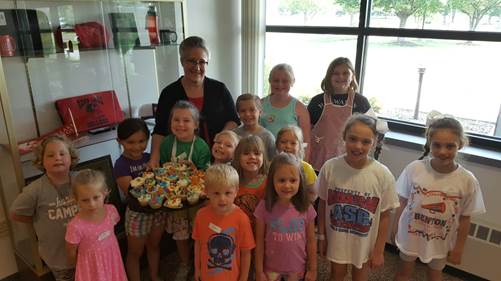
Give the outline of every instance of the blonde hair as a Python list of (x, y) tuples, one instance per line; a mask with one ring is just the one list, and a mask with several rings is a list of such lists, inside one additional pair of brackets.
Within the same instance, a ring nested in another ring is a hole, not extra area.
[(71, 162), (70, 169), (75, 167), (79, 160), (78, 152), (73, 145), (73, 143), (66, 137), (62, 135), (52, 135), (54, 136), (49, 136), (43, 139), (34, 149), (35, 158), (32, 163), (39, 169), (45, 173), (45, 169), (43, 165), (43, 160), (46, 148), (48, 144), (54, 142), (58, 141), (64, 143), (69, 153), (71, 158)]
[(280, 138), (287, 132), (290, 132), (295, 135), (296, 138), (298, 142), (299, 148), (298, 155), (295, 156), (297, 156), (302, 160), (304, 157), (304, 143), (302, 131), (298, 126), (293, 125), (289, 125), (280, 129), (277, 135), (275, 142), (275, 146), (278, 147)]
[(250, 93), (246, 93), (239, 96), (238, 97), (236, 101), (236, 109), (238, 113), (240, 106), (240, 102), (252, 100), (255, 104), (259, 111), (262, 111), (262, 106), (260, 98), (256, 95)]
[(108, 188), (106, 182), (105, 177), (103, 173), (97, 170), (87, 169), (83, 169), (78, 172), (72, 180), (72, 188), (74, 196), (78, 199), (78, 187), (87, 187), (90, 185), (94, 185), (99, 186), (102, 192), (107, 195), (108, 193)]
[(206, 188), (210, 188), (220, 186), (228, 187), (229, 186), (238, 189), (239, 185), (239, 176), (236, 170), (231, 166), (227, 164), (214, 164), (209, 167), (206, 171), (205, 178), (205, 184)]
[(237, 146), (240, 140), (240, 138), (236, 133), (231, 130), (224, 130), (216, 134), (214, 138), (214, 143), (216, 139), (221, 136), (229, 136), (232, 140), (235, 146)]
[(249, 135), (249, 136), (242, 138), (236, 148), (232, 162), (232, 165), (237, 171), (241, 178), (243, 175), (243, 168), (241, 167), (240, 160), (241, 156), (245, 153), (252, 152), (250, 151), (256, 152), (262, 154), (263, 158), (263, 163), (261, 167), (258, 172), (261, 174), (266, 175), (268, 170), (268, 161), (264, 144), (261, 138), (257, 136), (253, 135)]
[(281, 70), (287, 73), (292, 84), (293, 83), (295, 82), (295, 76), (291, 65), (285, 63), (281, 63), (274, 66), (269, 73), (268, 82), (271, 82), (273, 73), (274, 73), (277, 71)]

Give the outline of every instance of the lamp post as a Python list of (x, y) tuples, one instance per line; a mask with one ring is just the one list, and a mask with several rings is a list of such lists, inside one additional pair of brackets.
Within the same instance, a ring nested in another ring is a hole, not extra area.
[(422, 84), (423, 78), (426, 68), (424, 67), (419, 67), (418, 70), (419, 77), (418, 86), (417, 98), (415, 107), (414, 112), (414, 119), (417, 120), (419, 115), (419, 111), (421, 94)]

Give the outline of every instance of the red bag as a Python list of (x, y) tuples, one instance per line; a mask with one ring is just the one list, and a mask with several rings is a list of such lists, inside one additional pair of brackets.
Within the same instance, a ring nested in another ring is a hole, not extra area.
[(85, 22), (87, 23), (76, 24), (74, 28), (79, 41), (79, 45), (81, 49), (90, 48), (105, 48), (107, 44), (109, 37), (105, 29), (100, 23), (96, 22)]
[(79, 133), (99, 128), (107, 127), (115, 125), (121, 122), (124, 118), (124, 114), (121, 109), (119, 102), (114, 91), (110, 90), (111, 91), (106, 91), (89, 94), (57, 100), (55, 103), (58, 113), (61, 118), (64, 125), (71, 125), (74, 123)]
[[(87, 22), (83, 23), (74, 25), (74, 30), (79, 42), (79, 49), (98, 48), (106, 48), (109, 38), (109, 36), (106, 30), (100, 23), (96, 22)], [(62, 37), (62, 30), (60, 25), (55, 31), (55, 40), (56, 44), (59, 48), (63, 48), (64, 43)], [(66, 29), (66, 31), (72, 31), (72, 29)]]

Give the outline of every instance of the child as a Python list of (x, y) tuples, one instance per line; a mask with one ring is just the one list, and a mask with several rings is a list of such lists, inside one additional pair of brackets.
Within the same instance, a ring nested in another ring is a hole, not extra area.
[(358, 86), (354, 68), (350, 60), (344, 57), (339, 57), (331, 62), (322, 81), (321, 86), (324, 93), (314, 96), (308, 105), (308, 109), (311, 119), (311, 158), (308, 160), (317, 171), (321, 168), (325, 161), (333, 157), (336, 157), (344, 153), (344, 145), (342, 139), (342, 128), (348, 118), (354, 113), (364, 113), (376, 117), (367, 99), (357, 92)]
[(214, 159), (213, 164), (222, 164), (231, 163), (233, 158), (235, 149), (238, 144), (240, 137), (234, 132), (230, 130), (224, 130), (217, 134), (214, 139), (214, 143), (212, 147), (212, 155)]
[(185, 160), (193, 162), (197, 168), (205, 170), (210, 163), (211, 154), (208, 146), (203, 139), (196, 135), (199, 124), (199, 112), (194, 105), (187, 101), (181, 100), (176, 103), (173, 107), (170, 114), (170, 126), (172, 134), (168, 135), (162, 142), (160, 146), (160, 164), (167, 162), (176, 162), (180, 160)]
[[(282, 128), (278, 133), (276, 141), (276, 147), (278, 152), (285, 152), (290, 153), (294, 155), (300, 159), (302, 159), (304, 154), (304, 146), (302, 133), (300, 128), (292, 125)], [(317, 179), (317, 176), (314, 170), (310, 164), (303, 160), (301, 160), (303, 170), (305, 177), (305, 187), (307, 191), (308, 195), (310, 201), (313, 202), (317, 199), (318, 193), (315, 187), (315, 183)]]
[(388, 230), (391, 209), (398, 207), (398, 198), (394, 188), (395, 180), (391, 173), (385, 166), (368, 156), (369, 151), (375, 143), (376, 131), (376, 120), (366, 115), (356, 114), (348, 119), (343, 132), (346, 154), (327, 161), (321, 169), (319, 176), (319, 192), (320, 198), (319, 211), (319, 240), (320, 254), (325, 255), (331, 262), (331, 280), (343, 280), (347, 270), (347, 264), (352, 264), (352, 280), (368, 280), (368, 267), (375, 268), (381, 267), (384, 262), (384, 248)]
[(236, 102), (236, 108), (240, 118), (242, 125), (232, 130), (236, 133), (241, 137), (245, 137), (252, 134), (259, 136), (262, 140), (265, 146), (267, 153), (267, 158), (271, 159), (275, 156), (276, 152), (275, 145), (275, 138), (273, 134), (268, 130), (259, 124), (259, 117), (262, 111), (262, 107), (261, 102), (258, 96), (251, 94), (247, 93), (239, 96)]
[[(393, 231), (397, 233), (395, 241), (400, 251), (401, 264), (394, 280), (409, 280), (417, 257), (424, 263), (428, 264), (428, 280), (442, 280), (442, 271), (447, 261), (453, 264), (460, 264), (465, 243), (470, 227), (470, 218), (472, 214), (484, 213), (485, 209), (479, 183), (473, 174), (455, 161), (458, 151), (468, 143), (460, 123), (453, 118), (445, 117), (432, 121), (426, 132), (425, 152), (420, 159), (409, 164), (399, 177), (396, 185), (401, 204), (395, 216), (398, 220)], [(432, 158), (422, 159), (430, 153)]]
[[(287, 64), (278, 64), (272, 68), (269, 75), (270, 91), (271, 91), (270, 95), (262, 99), (263, 109), (263, 113), (261, 117), (260, 122), (263, 126), (272, 132), (274, 136), (277, 136), (278, 131), (283, 127), (290, 125), (296, 125), (300, 127), (306, 140), (310, 140), (310, 116), (305, 106), (299, 101), (289, 94), (290, 89), (293, 85), (295, 80), (294, 74), (291, 66)], [(309, 157), (309, 148), (306, 147), (305, 159), (308, 161)]]
[(233, 167), (237, 170), (240, 178), (239, 190), (234, 203), (241, 208), (248, 216), (254, 230), (255, 220), (253, 214), (258, 203), (264, 196), (266, 181), (266, 176), (268, 169), (268, 162), (265, 155), (265, 149), (262, 140), (258, 136), (250, 135), (250, 136), (243, 138), (239, 143), (235, 151), (235, 156), (232, 162)]
[(251, 251), (255, 245), (249, 220), (243, 211), (233, 203), (238, 191), (239, 175), (232, 166), (221, 164), (215, 164), (207, 169), (205, 180), (206, 191), (209, 199), (209, 204), (198, 211), (195, 219), (192, 237), (195, 241), (195, 276), (194, 280), (210, 280), (247, 281), (250, 267)]
[[(182, 100), (176, 103), (171, 110), (170, 125), (172, 134), (165, 137), (160, 146), (160, 165), (166, 162), (191, 161), (199, 169), (205, 170), (209, 165), (211, 156), (209, 147), (204, 140), (195, 134), (199, 124), (199, 113), (195, 106), (189, 102)], [(187, 212), (180, 212), (168, 212), (166, 222), (166, 231), (173, 234), (173, 238), (176, 242), (177, 250), (181, 263), (177, 271), (175, 281), (186, 280), (190, 269), (190, 250), (189, 246), (190, 230), (190, 224)]]
[(309, 202), (303, 179), (300, 160), (292, 154), (283, 153), (276, 156), (271, 163), (269, 174), (269, 179), (267, 183), (265, 200), (261, 200), (254, 213), (256, 220), (256, 273), (257, 281), (264, 281), (268, 280), (275, 281), (281, 280), (282, 277), (289, 281), (305, 280), (310, 281), (316, 280), (317, 269), (316, 252), (315, 223), (316, 212)]
[(42, 176), (25, 187), (11, 205), (10, 210), (12, 219), (24, 223), (33, 223), (38, 240), (38, 249), (41, 257), (52, 272), (56, 281), (68, 281), (74, 279), (74, 266), (69, 260), (66, 254), (64, 237), (66, 230), (66, 225), (77, 212), (78, 208), (71, 191), (70, 180), (70, 169), (76, 165), (78, 161), (77, 152), (69, 140), (61, 136), (49, 136), (43, 140), (35, 150), (35, 157), (34, 164), (45, 172)]
[(72, 182), (73, 192), (79, 207), (78, 214), (72, 219), (68, 225), (65, 238), (68, 255), (71, 261), (76, 261), (76, 266), (75, 281), (97, 280), (108, 281), (123, 281), (127, 279), (121, 257), (120, 250), (114, 231), (114, 226), (119, 222), (120, 217), (114, 206), (109, 204), (103, 204), (108, 193), (104, 175), (100, 172), (89, 169), (84, 169), (77, 174)]
[(126, 267), (129, 279), (130, 281), (140, 281), (140, 259), (143, 253), (144, 248), (146, 247), (148, 262), (149, 274), (152, 281), (159, 281), (158, 274), (160, 252), (159, 245), (164, 230), (165, 218), (165, 213), (161, 211), (145, 207), (141, 207), (137, 199), (129, 194), (130, 183), (132, 179), (138, 177), (145, 170), (150, 159), (150, 154), (144, 152), (147, 146), (149, 137), (149, 130), (146, 124), (142, 119), (136, 118), (128, 118), (119, 124), (117, 131), (117, 139), (123, 148), (123, 153), (116, 161), (113, 170), (117, 185), (123, 193), (127, 195), (127, 208), (125, 214), (125, 228), (127, 236), (127, 250)]

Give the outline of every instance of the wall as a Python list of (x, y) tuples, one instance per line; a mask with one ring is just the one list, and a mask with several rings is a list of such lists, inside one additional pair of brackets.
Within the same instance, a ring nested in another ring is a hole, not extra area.
[(206, 40), (211, 54), (207, 72), (207, 76), (214, 78), (223, 82), (227, 85), (234, 98), (241, 94), (241, 1), (227, 0), (189, 0), (187, 3), (187, 36), (198, 35)]

